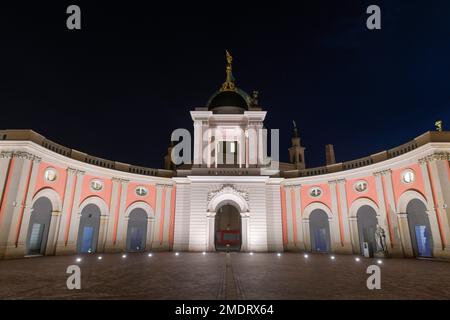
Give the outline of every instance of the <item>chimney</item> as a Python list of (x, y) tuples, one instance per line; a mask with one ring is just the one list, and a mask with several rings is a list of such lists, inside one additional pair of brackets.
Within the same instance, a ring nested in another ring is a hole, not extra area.
[(333, 144), (328, 144), (325, 146), (326, 156), (326, 165), (331, 165), (336, 163), (335, 157), (334, 148)]

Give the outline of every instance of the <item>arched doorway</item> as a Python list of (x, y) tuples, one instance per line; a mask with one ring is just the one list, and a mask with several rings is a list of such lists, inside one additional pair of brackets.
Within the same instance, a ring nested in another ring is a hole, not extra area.
[(93, 203), (87, 205), (82, 209), (79, 227), (78, 233), (77, 244), (77, 251), (80, 253), (92, 253), (96, 252), (98, 240), (100, 224), (100, 217), (101, 213), (99, 207)]
[(373, 257), (375, 252), (377, 251), (376, 233), (378, 221), (376, 211), (372, 207), (367, 205), (363, 205), (358, 209), (357, 214), (357, 221), (359, 238), (360, 244), (360, 248), (361, 254), (364, 254), (364, 242), (367, 242), (370, 257)]
[(220, 207), (216, 213), (215, 222), (215, 247), (216, 251), (240, 251), (242, 243), (241, 228), (241, 216), (239, 211), (232, 205), (227, 204)]
[(329, 252), (331, 248), (330, 234), (330, 230), (329, 225), (328, 216), (324, 210), (320, 209), (316, 209), (311, 212), (309, 219), (310, 232), (311, 244), (311, 250), (314, 252)]
[(140, 208), (135, 208), (130, 212), (129, 217), (127, 231), (126, 247), (128, 252), (140, 252), (144, 251), (146, 247), (147, 225), (148, 216), (144, 209)]
[(40, 197), (33, 204), (31, 216), (29, 224), (26, 246), (27, 250), (27, 254), (32, 255), (44, 255), (45, 253), (52, 214), (52, 210), (53, 210), (51, 201), (46, 197)]
[(413, 250), (415, 257), (433, 257), (432, 247), (433, 249), (433, 242), (431, 229), (426, 207), (424, 203), (417, 199), (413, 199), (408, 203), (406, 211), (407, 211), (407, 217)]

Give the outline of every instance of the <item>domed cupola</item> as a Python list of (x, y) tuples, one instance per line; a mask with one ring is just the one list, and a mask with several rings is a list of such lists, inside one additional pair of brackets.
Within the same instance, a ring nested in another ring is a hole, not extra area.
[(235, 80), (232, 74), (232, 57), (230, 53), (226, 51), (227, 66), (226, 67), (226, 79), (219, 90), (214, 93), (209, 100), (207, 104), (209, 110), (216, 114), (236, 114), (243, 113), (249, 109), (249, 107), (252, 103), (252, 99), (247, 93), (240, 89), (236, 87)]

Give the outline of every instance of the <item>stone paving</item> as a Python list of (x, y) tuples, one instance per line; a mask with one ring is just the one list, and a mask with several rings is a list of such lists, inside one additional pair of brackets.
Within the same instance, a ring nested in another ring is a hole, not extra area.
[[(299, 253), (267, 254), (227, 253), (181, 253), (177, 256), (173, 253), (155, 253), (150, 257), (146, 254), (127, 254), (126, 259), (120, 254), (102, 254), (102, 260), (97, 259), (99, 255), (42, 257), (0, 261), (0, 299), (7, 299), (450, 299), (450, 262), (408, 259), (383, 259), (381, 266), (381, 290), (368, 290), (366, 286), (367, 275), (366, 271), (367, 265), (376, 264), (376, 259), (363, 259), (357, 262), (354, 256), (337, 255), (335, 260), (330, 260), (330, 255), (318, 254), (309, 254), (308, 259)], [(66, 268), (74, 263), (81, 267), (81, 290), (68, 290), (66, 286), (67, 277)], [(82, 257), (82, 262), (76, 262), (76, 257)]]

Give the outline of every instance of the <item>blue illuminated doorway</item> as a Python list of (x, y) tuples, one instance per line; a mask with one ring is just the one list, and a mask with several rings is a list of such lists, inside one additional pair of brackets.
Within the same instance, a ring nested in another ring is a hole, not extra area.
[(407, 217), (414, 256), (419, 257), (433, 257), (433, 239), (429, 220), (426, 206), (421, 200), (417, 199), (413, 199), (408, 203), (406, 211), (407, 211)]
[(100, 218), (101, 214), (98, 206), (94, 204), (88, 204), (82, 209), (79, 226), (77, 241), (77, 252), (82, 253), (95, 253), (97, 249), (100, 225)]
[(328, 215), (322, 209), (316, 209), (311, 212), (309, 220), (310, 231), (311, 243), (311, 250), (314, 252), (329, 252), (331, 248), (330, 235), (330, 230), (329, 226)]
[(147, 246), (146, 240), (147, 236), (148, 218), (147, 212), (141, 208), (135, 208), (130, 212), (129, 217), (127, 231), (126, 247), (128, 252), (140, 252), (145, 250)]

